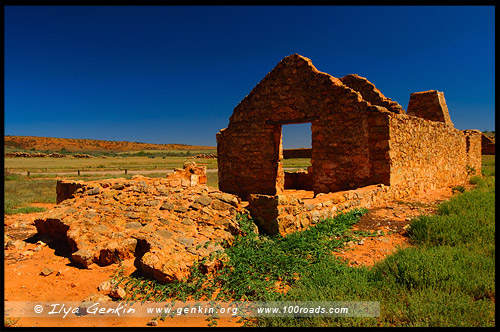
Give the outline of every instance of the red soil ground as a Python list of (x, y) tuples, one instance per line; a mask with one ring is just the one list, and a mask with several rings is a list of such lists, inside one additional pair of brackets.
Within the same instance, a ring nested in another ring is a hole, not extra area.
[[(98, 285), (109, 279), (116, 270), (117, 266), (100, 267), (94, 264), (89, 270), (74, 267), (69, 258), (69, 254), (64, 247), (53, 241), (46, 244), (38, 244), (34, 241), (22, 241), (37, 232), (32, 222), (39, 213), (5, 215), (4, 222), (5, 234), (15, 241), (17, 236), (25, 246), (20, 248), (6, 248), (4, 252), (5, 301), (81, 301), (89, 295), (98, 293)], [(355, 225), (354, 229), (373, 231), (383, 231), (384, 235), (363, 238), (337, 254), (341, 258), (347, 260), (351, 266), (371, 265), (395, 251), (399, 247), (411, 246), (406, 231), (407, 227), (413, 217), (434, 212), (436, 204), (451, 197), (453, 192), (450, 188), (429, 192), (422, 196), (397, 202), (387, 202), (374, 207)], [(22, 327), (129, 327), (145, 327), (152, 317), (126, 318), (99, 318), (82, 316), (77, 318), (35, 318), (21, 317), (14, 325)], [(158, 323), (159, 327), (190, 327), (207, 326), (208, 322), (203, 318), (174, 317)], [(223, 318), (218, 320), (218, 326), (242, 326), (236, 321), (240, 318)], [(132, 260), (124, 262), (125, 273), (130, 275), (135, 269)], [(51, 268), (55, 272), (45, 277), (39, 273), (45, 268)], [(37, 204), (35, 205), (51, 208), (51, 204)]]

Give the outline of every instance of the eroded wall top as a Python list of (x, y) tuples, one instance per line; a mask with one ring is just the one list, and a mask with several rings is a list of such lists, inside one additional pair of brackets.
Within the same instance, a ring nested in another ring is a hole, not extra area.
[(444, 93), (436, 90), (428, 90), (430, 91), (416, 92), (411, 94), (407, 112), (407, 115), (416, 116), (428, 120), (442, 122), (451, 127), (454, 127), (450, 117), (447, 105), (444, 97)]
[(360, 93), (364, 100), (369, 102), (373, 105), (381, 106), (392, 112), (399, 114), (404, 114), (405, 112), (402, 106), (389, 98), (387, 98), (376, 88), (374, 84), (369, 81), (365, 78), (355, 74), (350, 74), (345, 76), (340, 79), (345, 85), (354, 90)]

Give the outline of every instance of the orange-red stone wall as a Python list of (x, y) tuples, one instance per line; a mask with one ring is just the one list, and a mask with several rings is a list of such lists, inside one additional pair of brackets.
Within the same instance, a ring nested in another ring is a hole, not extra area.
[(487, 155), (495, 155), (495, 141), (489, 137), (483, 134), (482, 135), (482, 143), (481, 141), (482, 147), (482, 154)]
[(391, 188), (380, 184), (381, 185), (373, 185), (353, 190), (343, 191), (321, 195), (313, 199), (302, 199), (292, 194), (265, 195), (253, 194), (249, 196), (249, 204), (247, 207), (260, 230), (266, 234), (275, 235), (279, 234), (283, 236), (298, 231), (303, 230), (317, 223), (321, 220), (327, 218), (332, 218), (341, 213), (357, 208), (367, 208), (371, 207), (372, 203), (385, 199), (389, 196)]
[[(283, 192), (285, 181), (282, 162), (283, 156), (281, 128), (283, 124), (302, 123), (311, 123), (312, 153), (310, 174), (314, 194), (350, 190), (374, 184), (392, 185), (395, 189), (390, 192), (397, 196), (458, 183), (474, 173), (480, 175), (481, 162), (480, 153), (481, 139), (476, 131), (462, 132), (454, 128), (449, 116), (443, 93), (435, 90), (412, 94), (410, 102), (414, 116), (402, 114), (396, 103), (390, 101), (364, 79), (359, 77), (343, 78), (351, 88), (338, 79), (316, 69), (308, 59), (295, 54), (283, 59), (234, 109), (227, 128), (217, 133), (217, 148), (219, 175), (219, 189), (238, 196), (246, 200), (250, 194), (276, 195)], [(363, 94), (367, 96), (375, 105), (362, 98)]]
[[(285, 58), (268, 74), (234, 110), (227, 128), (222, 130), (217, 134), (219, 178), (219, 186), (220, 190), (236, 194), (245, 200), (249, 194), (256, 193), (270, 195), (278, 194), (283, 190), (284, 180), (282, 165), (281, 128), (283, 124), (311, 122), (313, 188), (315, 193), (352, 189), (365, 185), (379, 182), (379, 178), (388, 178), (388, 174), (374, 178), (375, 172), (383, 171), (388, 173), (388, 166), (373, 167), (370, 160), (374, 155), (370, 153), (370, 147), (374, 145), (381, 139), (387, 141), (387, 128), (384, 133), (375, 132), (370, 126), (369, 113), (381, 111), (382, 107), (374, 106), (363, 100), (360, 94), (346, 86), (338, 79), (317, 70), (308, 59), (296, 55)], [(387, 161), (388, 156), (381, 156), (382, 160)], [(378, 149), (388, 149), (387, 145)]]
[(401, 115), (392, 115), (390, 119), (390, 151), (391, 168), (390, 175), (390, 185), (401, 189), (393, 191), (396, 196), (402, 196), (459, 183), (466, 180), (468, 176), (479, 174), (481, 169), (480, 140), (480, 132), (472, 130), (466, 131), (461, 131), (451, 127), (442, 122), (428, 121), (420, 118)]
[(301, 158), (311, 158), (312, 156), (312, 149), (310, 148), (299, 148), (297, 149), (283, 149), (283, 157), (284, 159)]
[(407, 115), (410, 115), (429, 120), (443, 122), (449, 126), (454, 127), (450, 117), (448, 108), (444, 97), (444, 93), (436, 90), (428, 90), (430, 91), (416, 92), (411, 94), (408, 106)]
[[(274, 126), (269, 126), (262, 123), (242, 122), (233, 125), (230, 129), (224, 130), (217, 134), (218, 175), (219, 181), (219, 189), (222, 191), (235, 194), (245, 199), (251, 193), (273, 194), (277, 193), (277, 179), (279, 166), (278, 163), (279, 147), (276, 142), (276, 135), (280, 134)], [(284, 183), (284, 177), (279, 182)]]

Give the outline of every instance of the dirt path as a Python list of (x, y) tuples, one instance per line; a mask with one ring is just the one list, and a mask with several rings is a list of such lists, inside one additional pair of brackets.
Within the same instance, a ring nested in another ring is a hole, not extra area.
[[(5, 241), (4, 262), (5, 284), (5, 301), (33, 301), (37, 300), (52, 301), (81, 301), (90, 295), (98, 293), (98, 285), (109, 279), (116, 270), (117, 266), (100, 267), (94, 264), (90, 269), (80, 269), (74, 266), (69, 259), (70, 253), (56, 241), (38, 237), (33, 221), (40, 213), (5, 215), (4, 219)], [(371, 265), (387, 256), (399, 247), (410, 246), (406, 230), (412, 218), (422, 214), (433, 213), (437, 203), (450, 198), (452, 194), (451, 188), (429, 192), (421, 197), (395, 202), (387, 202), (374, 207), (355, 225), (354, 229), (369, 231), (380, 231), (380, 235), (362, 238), (358, 242), (349, 243), (348, 248), (336, 254), (349, 262), (351, 266)], [(118, 327), (146, 327), (151, 317), (129, 318), (99, 318), (83, 316), (76, 318), (34, 318), (22, 317), (15, 326), (32, 327), (76, 327), (80, 326), (93, 327), (109, 326)], [(203, 318), (189, 318), (175, 317), (160, 321), (157, 326), (166, 327), (207, 326), (207, 321)], [(237, 318), (219, 318), (217, 326), (241, 326)], [(132, 260), (124, 261), (125, 273), (129, 274), (136, 270)], [(50, 209), (55, 205), (39, 203), (33, 205)], [(46, 276), (41, 274), (45, 268), (54, 271)]]
[(349, 266), (371, 266), (392, 253), (398, 248), (403, 248), (410, 245), (407, 230), (412, 218), (422, 215), (434, 214), (436, 212), (435, 208), (439, 203), (448, 199), (453, 195), (451, 188), (446, 188), (428, 192), (418, 197), (398, 201), (386, 202), (372, 207), (353, 228), (355, 230), (377, 232), (381, 235), (365, 237), (356, 242), (351, 242), (347, 244), (347, 248), (337, 253), (337, 256), (349, 262)]

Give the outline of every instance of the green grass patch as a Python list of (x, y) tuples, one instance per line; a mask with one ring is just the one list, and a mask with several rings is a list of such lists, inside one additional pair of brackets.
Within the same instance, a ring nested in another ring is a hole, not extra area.
[(283, 159), (282, 161), (284, 169), (285, 168), (289, 168), (302, 169), (306, 170), (310, 165), (311, 167), (311, 159), (309, 158), (292, 158), (288, 159)]
[(193, 266), (191, 276), (181, 282), (164, 285), (145, 278), (139, 278), (117, 274), (114, 278), (132, 295), (126, 300), (141, 300), (147, 297), (151, 300), (161, 300), (173, 297), (180, 300), (186, 300), (188, 296), (198, 300), (209, 299), (218, 290), (217, 300), (269, 300), (281, 295), (276, 290), (276, 283), (290, 286), (307, 273), (311, 266), (327, 261), (334, 265), (341, 264), (331, 252), (353, 238), (350, 226), (357, 222), (365, 210), (355, 210), (332, 219), (327, 219), (308, 229), (285, 237), (277, 236), (258, 235), (253, 232), (255, 225), (247, 215), (240, 215), (238, 220), (246, 235), (237, 237), (232, 245), (224, 250), (230, 261), (215, 274), (210, 277), (201, 273), (198, 265)]
[(47, 210), (46, 208), (40, 207), (24, 206), (26, 207), (16, 208), (12, 210), (8, 212), (11, 212), (5, 214), (19, 214), (30, 213), (43, 212)]
[(4, 177), (4, 213), (6, 214), (27, 213), (44, 211), (40, 208), (34, 207), (30, 207), (31, 204), (36, 203), (56, 203), (56, 180), (40, 179), (29, 179), (16, 175), (9, 175)]
[(135, 155), (129, 156), (126, 154), (122, 156), (107, 157), (103, 158), (99, 157), (95, 158), (28, 158), (24, 157), (12, 158), (5, 158), (5, 168), (12, 172), (21, 172), (25, 174), (28, 170), (32, 174), (39, 172), (73, 172), (76, 174), (78, 170), (83, 171), (105, 172), (108, 171), (122, 171), (126, 169), (130, 171), (137, 170), (153, 170), (157, 169), (170, 170), (177, 168), (182, 168), (184, 163), (188, 161), (195, 161), (198, 165), (202, 165), (208, 168), (217, 168), (217, 159), (189, 159), (185, 156), (168, 156), (151, 158), (150, 154), (147, 156)]
[(449, 326), (462, 327), (495, 326), (495, 320), (495, 246), (494, 237), (495, 231), (494, 178), (485, 178), (478, 182), (478, 189), (456, 195), (439, 206), (437, 215), (417, 217), (408, 230), (415, 246), (399, 250), (372, 268), (350, 268), (325, 261), (312, 266), (308, 273), (286, 294), (286, 301), (379, 301), (381, 305), (381, 316), (376, 318), (333, 318), (323, 317), (301, 318), (259, 318), (257, 322), (258, 326), (302, 327), (321, 326), (335, 327), (352, 326), (395, 326), (440, 327)]
[(413, 221), (410, 227), (409, 232), (412, 240), (421, 245), (444, 245), (453, 246), (462, 245), (471, 246), (476, 244), (485, 245), (489, 243), (494, 243), (495, 229), (495, 225), (493, 221), (495, 220), (495, 177), (488, 178), (479, 178), (477, 183), (478, 187), (477, 189), (455, 196), (439, 205), (437, 216), (422, 216)]
[(481, 172), (483, 176), (495, 176), (495, 155), (482, 155), (482, 165)]

